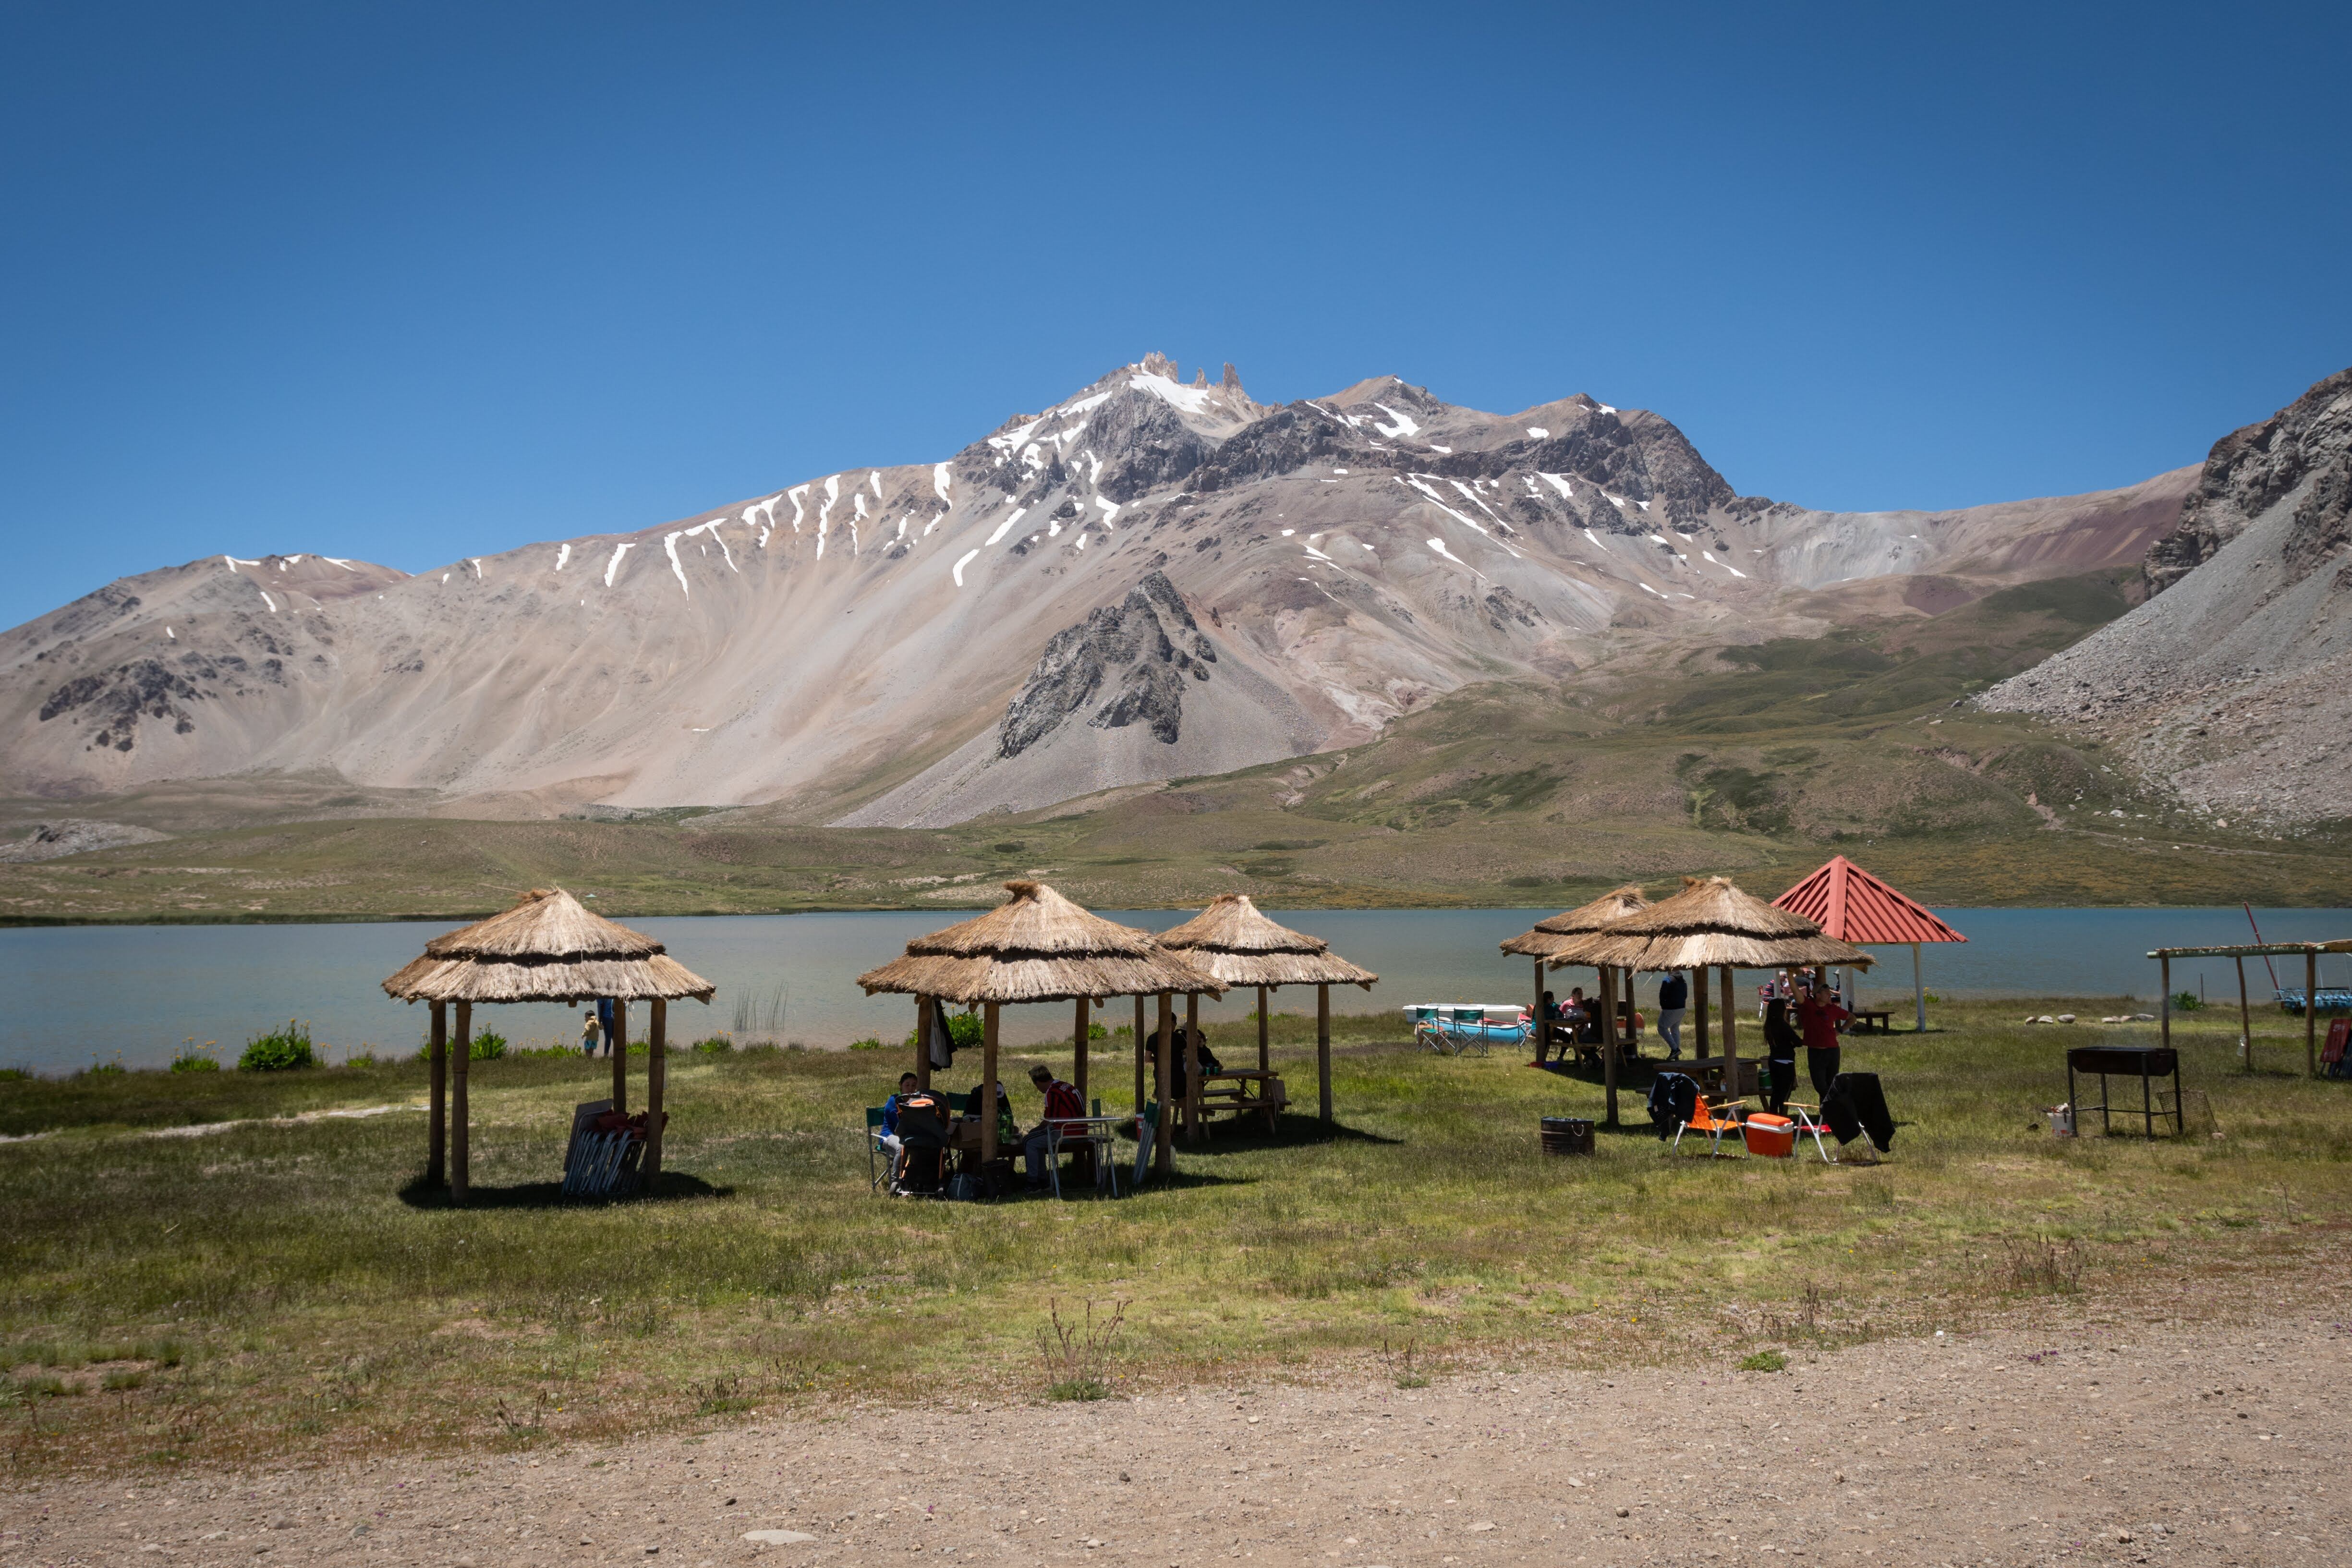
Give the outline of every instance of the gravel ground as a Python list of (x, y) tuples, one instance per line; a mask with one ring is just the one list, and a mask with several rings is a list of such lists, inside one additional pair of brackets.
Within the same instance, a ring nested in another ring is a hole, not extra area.
[(1536, 1357), (1402, 1389), (1386, 1368), (1335, 1366), (1310, 1381), (1076, 1404), (999, 1405), (853, 1405), (618, 1447), (394, 1459), (356, 1467), (135, 1480), (76, 1479), (0, 1489), (0, 1564), (304, 1562), (376, 1564), (770, 1563), (1129, 1562), (1177, 1568), (1219, 1561), (1344, 1564), (1615, 1563), (1801, 1559), (1855, 1563), (2104, 1563), (2303, 1564), (2352, 1562), (2338, 1457), (2352, 1449), (2352, 1331), (2328, 1314), (2343, 1279), (2279, 1279), (2201, 1322), (2181, 1322), (2177, 1279), (2142, 1320), (2129, 1310), (2052, 1308), (1990, 1332), (1893, 1341), (1792, 1358), (1787, 1371), (1550, 1371)]

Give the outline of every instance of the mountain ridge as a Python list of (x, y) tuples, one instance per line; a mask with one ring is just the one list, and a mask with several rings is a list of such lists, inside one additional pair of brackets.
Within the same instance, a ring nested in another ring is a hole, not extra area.
[[(841, 470), (651, 529), (551, 540), (414, 574), (324, 557), (210, 558), (126, 579), (0, 636), (0, 787), (47, 798), (91, 797), (173, 779), (321, 772), (367, 788), (556, 812), (585, 805), (771, 805), (810, 821), (929, 823), (1355, 743), (1439, 694), (1496, 678), (1555, 682), (1683, 647), (1819, 627), (1851, 605), (1898, 612), (1922, 582), (1953, 604), (2017, 581), (2134, 563), (2177, 516), (2192, 468), (2113, 491), (1943, 512), (1825, 513), (1738, 493), (1667, 418), (1577, 395), (1503, 416), (1454, 406), (1392, 375), (1277, 406), (1251, 401), (1230, 365), (1216, 383), (1154, 355), (1114, 370), (1041, 414), (1018, 414), (941, 462)], [(1155, 669), (1115, 658), (1141, 723), (1058, 722), (1003, 755), (1003, 726), (1037, 687), (1049, 647), (1154, 583)], [(1209, 674), (1155, 658), (1160, 641)]]

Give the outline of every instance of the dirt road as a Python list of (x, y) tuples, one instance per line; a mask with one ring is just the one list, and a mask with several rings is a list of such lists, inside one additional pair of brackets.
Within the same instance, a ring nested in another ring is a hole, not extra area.
[(672, 1564), (1046, 1563), (1109, 1561), (1184, 1568), (1217, 1562), (1442, 1568), (1445, 1565), (1809, 1560), (1842, 1563), (2106, 1563), (2291, 1564), (2352, 1563), (2342, 1456), (2352, 1450), (2352, 1332), (2306, 1299), (2234, 1323), (2134, 1330), (2078, 1319), (2068, 1328), (1886, 1342), (1792, 1360), (1785, 1372), (1548, 1372), (1538, 1359), (1400, 1389), (1392, 1370), (1358, 1365), (1315, 1382), (1072, 1404), (856, 1407), (614, 1448), (386, 1461), (352, 1468), (47, 1484), (0, 1492), (0, 1565), (67, 1563)]

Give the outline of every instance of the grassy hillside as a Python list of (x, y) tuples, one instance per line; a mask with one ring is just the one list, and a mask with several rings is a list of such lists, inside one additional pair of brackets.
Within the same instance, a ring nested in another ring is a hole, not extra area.
[[(1701, 648), (1661, 668), (1653, 653), (1602, 666), (1560, 689), (1504, 684), (1469, 688), (1400, 721), (1372, 744), (1209, 778), (1181, 780), (940, 831), (823, 829), (758, 809), (649, 813), (626, 821), (490, 821), (364, 814), (416, 809), (400, 801), (344, 790), (330, 819), (208, 827), (230, 810), (222, 784), (73, 810), (178, 832), (164, 842), (0, 868), (0, 920), (247, 920), (468, 915), (503, 907), (517, 888), (560, 882), (616, 915), (977, 904), (1006, 876), (1045, 875), (1076, 899), (1103, 907), (1180, 906), (1238, 889), (1291, 907), (1570, 903), (1628, 879), (1660, 883), (1684, 872), (1725, 872), (1773, 895), (1833, 852), (1846, 851), (1924, 899), (1955, 903), (2336, 903), (2352, 864), (2341, 825), (2283, 838), (2181, 811), (2100, 748), (2032, 719), (1965, 710), (1957, 701), (2079, 637), (2127, 607), (2116, 575), (2105, 574), (2010, 588), (1942, 615)], [(300, 815), (299, 791), (255, 784), (274, 816)], [(26, 802), (6, 816), (35, 821), (56, 804)]]

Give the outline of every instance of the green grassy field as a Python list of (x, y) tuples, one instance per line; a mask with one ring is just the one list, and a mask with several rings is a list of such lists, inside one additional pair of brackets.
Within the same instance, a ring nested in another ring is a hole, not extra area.
[[(2042, 1294), (2269, 1266), (2330, 1240), (2352, 1184), (2351, 1084), (2304, 1080), (2296, 1026), (2272, 1014), (2253, 1077), (2235, 1070), (2233, 1020), (2206, 1013), (2182, 1022), (2188, 1085), (2209, 1100), (2219, 1136), (2053, 1140), (2034, 1112), (2064, 1096), (2061, 1047), (2138, 1028), (2019, 1026), (2022, 1003), (1940, 1006), (1930, 1034), (1853, 1041), (1847, 1066), (1881, 1073), (1900, 1125), (1890, 1161), (1876, 1167), (1668, 1155), (1648, 1131), (1637, 1091), (1591, 1159), (1541, 1156), (1536, 1118), (1598, 1111), (1596, 1085), (1528, 1069), (1517, 1055), (1444, 1059), (1413, 1052), (1380, 1016), (1339, 1020), (1335, 1131), (1301, 1118), (1180, 1153), (1178, 1180), (1127, 1199), (955, 1205), (871, 1196), (858, 1108), (878, 1100), (900, 1066), (896, 1053), (744, 1052), (675, 1062), (667, 1184), (652, 1200), (568, 1205), (553, 1194), (570, 1105), (596, 1095), (607, 1068), (575, 1058), (482, 1062), (474, 1072), (476, 1204), (460, 1212), (422, 1190), (421, 1069), (413, 1063), (279, 1074), (106, 1074), (0, 1084), (0, 1339), (7, 1462), (20, 1473), (530, 1443), (604, 1436), (858, 1394), (910, 1399), (1043, 1394), (1070, 1370), (1039, 1351), (1053, 1304), (1068, 1319), (1125, 1303), (1124, 1328), (1089, 1369), (1116, 1385), (1284, 1377), (1349, 1357), (1381, 1356), (1402, 1379), (1461, 1354), (1534, 1355), (1590, 1364), (1693, 1358), (1715, 1365), (1766, 1348), (1969, 1324)], [(1276, 1018), (1277, 1054), (1297, 1100), (1313, 1102), (1310, 1021)], [(1096, 1060), (1093, 1090), (1117, 1103), (1132, 1071), (1120, 1037)], [(1241, 1025), (1213, 1032), (1229, 1062), (1249, 1054)], [(257, 1120), (390, 1106), (368, 1118)], [(1003, 1073), (1034, 1110), (1018, 1055)]]

